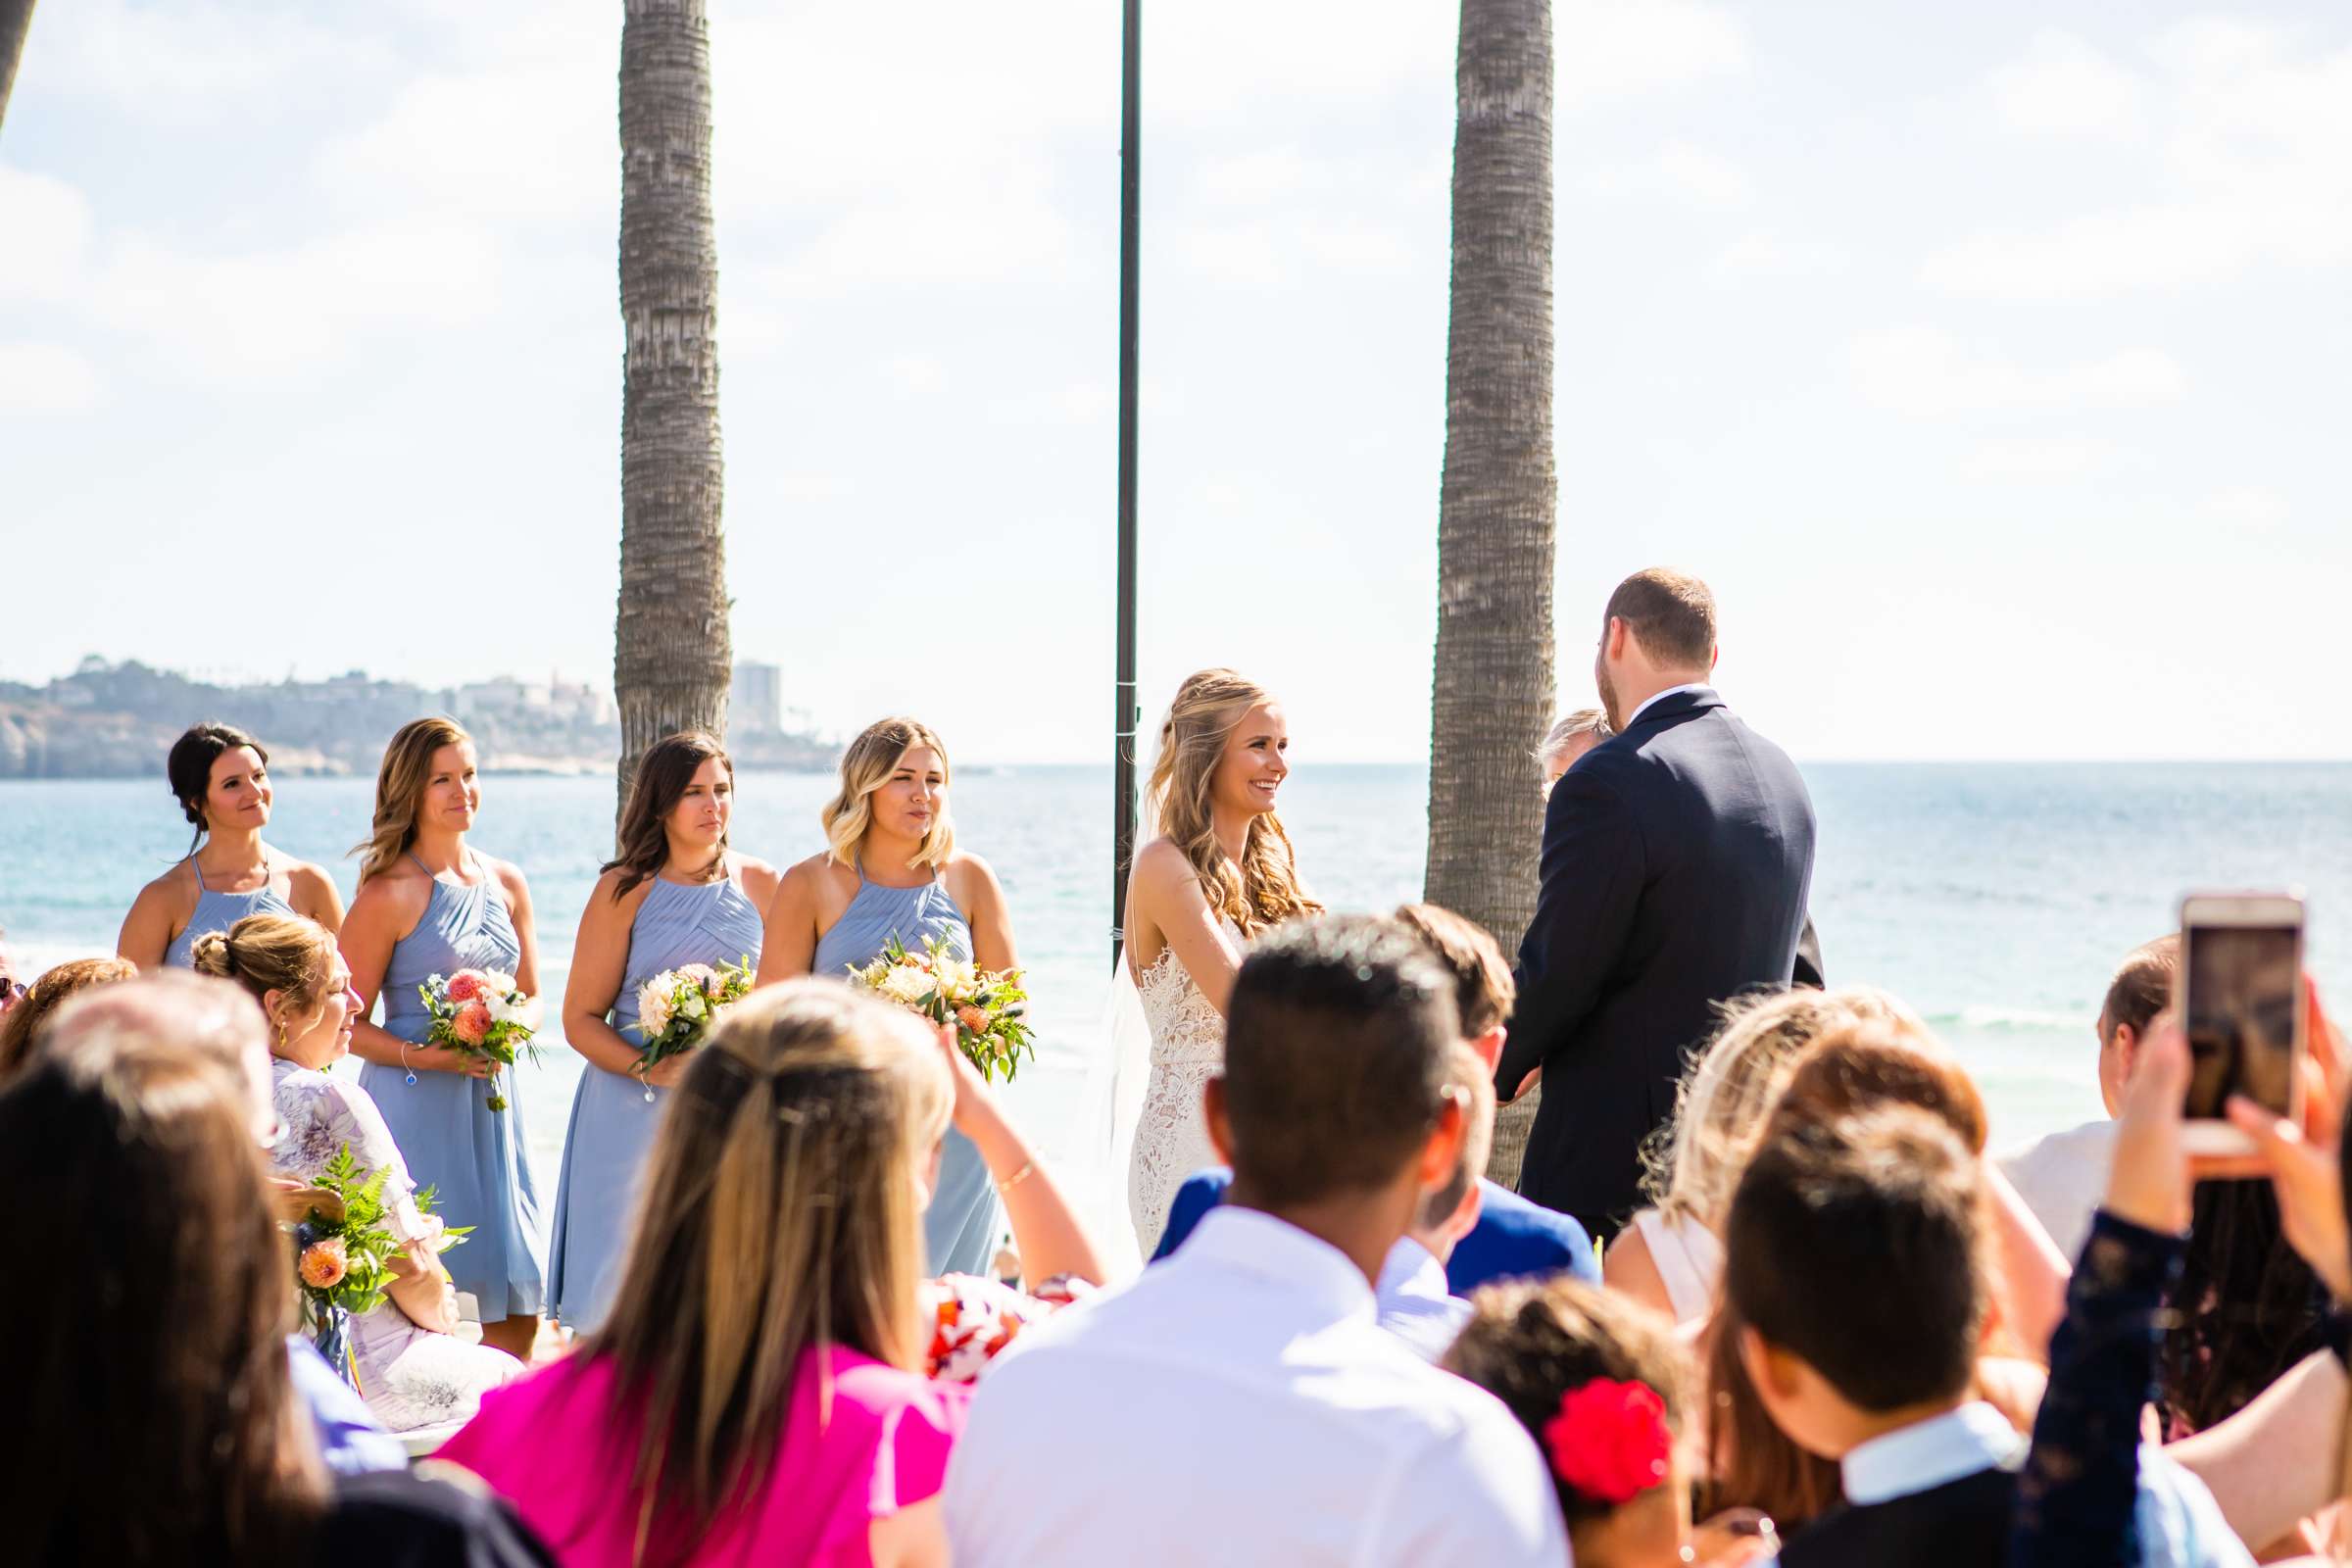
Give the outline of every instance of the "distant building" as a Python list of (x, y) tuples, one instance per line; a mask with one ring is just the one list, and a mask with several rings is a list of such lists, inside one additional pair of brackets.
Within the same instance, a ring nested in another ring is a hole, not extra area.
[(781, 733), (784, 709), (782, 671), (780, 665), (743, 661), (734, 665), (730, 694), (728, 718), (730, 731), (748, 735), (772, 735)]

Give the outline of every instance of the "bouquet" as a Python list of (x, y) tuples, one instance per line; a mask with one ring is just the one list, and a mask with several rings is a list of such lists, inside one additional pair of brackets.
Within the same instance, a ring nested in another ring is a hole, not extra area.
[[(297, 1250), (297, 1272), (305, 1318), (319, 1350), (335, 1365), (341, 1367), (345, 1315), (365, 1314), (382, 1303), (393, 1278), (389, 1260), (404, 1249), (385, 1225), (383, 1191), (388, 1171), (382, 1166), (364, 1177), (347, 1145), (332, 1157), (314, 1185), (340, 1200), (339, 1215), (316, 1206), (292, 1230)], [(434, 1196), (429, 1188), (416, 1193), (413, 1200), (420, 1213), (430, 1216)], [(443, 1229), (441, 1247), (461, 1243), (472, 1227)]]
[[(698, 1046), (729, 1006), (750, 993), (755, 978), (748, 954), (735, 964), (691, 963), (657, 974), (638, 989), (639, 1022), (633, 1026), (645, 1043), (633, 1070), (643, 1079), (659, 1061)], [(656, 1099), (650, 1083), (644, 1093), (648, 1102)]]
[(1033, 1035), (1022, 1017), (1028, 996), (1020, 986), (1021, 971), (985, 971), (950, 951), (936, 938), (926, 938), (922, 953), (910, 953), (895, 935), (878, 957), (861, 969), (852, 966), (848, 973), (855, 983), (917, 1013), (937, 1025), (955, 1024), (957, 1044), (986, 1080), (1000, 1075), (1010, 1083), (1024, 1054), (1034, 1060)]
[(417, 988), (432, 1019), (425, 1043), (492, 1062), (487, 1106), (494, 1111), (504, 1111), (509, 1103), (497, 1087), (497, 1069), (514, 1063), (519, 1049), (536, 1057), (538, 1049), (530, 1043), (541, 1014), (537, 1001), (516, 989), (514, 976), (501, 972), (467, 968), (446, 978), (434, 973)]

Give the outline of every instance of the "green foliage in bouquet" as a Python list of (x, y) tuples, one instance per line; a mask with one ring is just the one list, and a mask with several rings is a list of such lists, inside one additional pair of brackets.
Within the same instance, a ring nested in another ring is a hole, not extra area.
[[(404, 1249), (386, 1226), (383, 1191), (388, 1172), (381, 1167), (364, 1176), (347, 1146), (341, 1148), (314, 1184), (342, 1200), (343, 1216), (336, 1220), (316, 1207), (296, 1229), (300, 1290), (314, 1319), (326, 1307), (338, 1307), (359, 1316), (381, 1304), (394, 1278), (390, 1260)], [(431, 1213), (434, 1193), (428, 1188), (414, 1195), (419, 1212)], [(443, 1247), (461, 1242), (473, 1227), (444, 1229)]]

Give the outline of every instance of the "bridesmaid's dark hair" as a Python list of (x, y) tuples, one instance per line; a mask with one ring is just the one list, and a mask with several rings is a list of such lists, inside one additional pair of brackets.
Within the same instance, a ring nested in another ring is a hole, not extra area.
[[(656, 742), (640, 758), (617, 832), (617, 855), (599, 870), (621, 872), (612, 892), (615, 901), (657, 874), (669, 855), (664, 822), (705, 761), (715, 760), (725, 768), (731, 786), (734, 768), (730, 758), (715, 738), (700, 730), (675, 733)], [(718, 851), (723, 858), (728, 840), (722, 830)]]
[[(247, 1086), (217, 1059), (175, 1039), (133, 1031), (48, 1045), (32, 1069), (0, 1096), (0, 1182), (16, 1199), (0, 1208), (0, 1246), (71, 1289), (34, 1289), (28, 1280), (0, 1293), (0, 1384), (10, 1391), (10, 1421), (38, 1437), (0, 1465), (0, 1516), (7, 1519), (10, 1561), (35, 1565), (300, 1562), (327, 1499), (327, 1483), (291, 1384), (286, 1336), (294, 1325), (295, 1291), (288, 1250), (271, 1218)], [(62, 1349), (73, 1345), (105, 1358), (102, 1368)]]
[(187, 728), (172, 745), (167, 759), (167, 778), (172, 791), (195, 830), (188, 853), (192, 854), (209, 830), (202, 808), (209, 793), (212, 766), (222, 753), (240, 748), (251, 748), (267, 767), (269, 754), (257, 739), (234, 725), (209, 720)]

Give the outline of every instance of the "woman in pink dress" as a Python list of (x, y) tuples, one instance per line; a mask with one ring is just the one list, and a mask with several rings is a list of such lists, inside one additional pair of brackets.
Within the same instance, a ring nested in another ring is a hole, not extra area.
[(940, 1301), (924, 1282), (921, 1222), (951, 1116), (980, 1149), (1004, 1199), (1032, 1273), (1100, 1278), (1099, 1262), (1061, 1196), (958, 1052), (906, 1013), (826, 978), (765, 988), (733, 1007), (692, 1057), (656, 1136), (628, 1254), (609, 1318), (569, 1357), (484, 1398), (481, 1414), (439, 1451), (505, 1494), (570, 1568), (803, 1563), (835, 1568), (932, 1568), (949, 1560), (937, 1496), (963, 1412), (964, 1389), (925, 1374), (939, 1364)]

